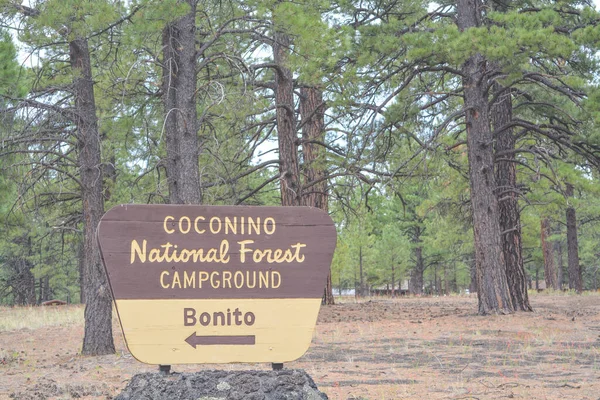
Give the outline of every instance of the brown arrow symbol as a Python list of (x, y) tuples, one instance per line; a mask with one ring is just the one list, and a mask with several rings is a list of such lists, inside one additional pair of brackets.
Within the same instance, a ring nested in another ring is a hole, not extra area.
[(194, 348), (199, 345), (255, 345), (255, 335), (249, 335), (215, 336), (198, 336), (195, 331), (187, 338), (185, 340), (188, 344)]

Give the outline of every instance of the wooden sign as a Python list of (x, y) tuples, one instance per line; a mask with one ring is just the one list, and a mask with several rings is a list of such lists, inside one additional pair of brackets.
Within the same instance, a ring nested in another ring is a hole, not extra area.
[(98, 230), (99, 243), (119, 318), (129, 350), (140, 362), (156, 364), (255, 362), (289, 362), (303, 355), (310, 344), (336, 242), (336, 232), (331, 218), (322, 210), (305, 207), (268, 207), (169, 205), (120, 205), (108, 211), (101, 220)]

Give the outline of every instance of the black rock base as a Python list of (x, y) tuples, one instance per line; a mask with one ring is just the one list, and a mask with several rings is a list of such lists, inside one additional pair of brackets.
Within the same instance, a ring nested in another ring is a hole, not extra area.
[(124, 390), (114, 400), (319, 400), (328, 399), (327, 395), (319, 391), (311, 377), (304, 370), (254, 371), (227, 371), (213, 370), (194, 373), (177, 373), (170, 375), (166, 375), (158, 373), (148, 373), (135, 375)]

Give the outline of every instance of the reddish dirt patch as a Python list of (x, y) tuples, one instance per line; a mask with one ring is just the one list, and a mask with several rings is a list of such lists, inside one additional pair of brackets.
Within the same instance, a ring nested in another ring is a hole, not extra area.
[[(600, 296), (538, 296), (531, 298), (536, 313), (483, 317), (475, 316), (477, 300), (472, 297), (424, 298), (406, 298), (395, 300), (377, 300), (344, 304), (322, 308), (311, 348), (300, 360), (287, 364), (286, 368), (304, 368), (331, 399), (488, 399), (511, 398), (534, 399), (600, 399)], [(79, 355), (83, 332), (83, 326), (0, 332), (0, 399), (109, 399), (118, 394), (133, 374), (156, 371), (157, 367), (138, 363), (126, 350), (116, 323), (115, 338), (119, 354), (100, 357), (83, 357)], [(270, 365), (260, 364), (244, 365), (200, 365), (172, 366), (175, 371), (190, 372), (202, 369), (269, 369)]]

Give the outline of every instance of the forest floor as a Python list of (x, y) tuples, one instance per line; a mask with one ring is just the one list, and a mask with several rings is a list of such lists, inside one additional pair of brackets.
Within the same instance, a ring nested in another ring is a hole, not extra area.
[[(319, 388), (332, 399), (497, 399), (511, 398), (532, 399), (600, 399), (600, 295), (553, 295), (533, 294), (530, 300), (536, 312), (482, 317), (476, 316), (477, 302), (475, 297), (454, 297), (375, 299), (356, 302), (352, 299), (334, 306), (322, 307), (311, 347), (299, 361), (285, 364), (285, 368), (303, 368), (310, 374)], [(79, 354), (83, 336), (82, 307), (64, 306), (53, 308), (0, 308), (0, 399), (109, 399), (118, 394), (136, 373), (157, 371), (157, 367), (142, 364), (132, 358), (124, 345), (119, 325), (115, 323), (116, 356), (84, 357)], [(173, 371), (192, 372), (201, 369), (271, 369), (267, 364), (233, 365), (175, 365)]]

